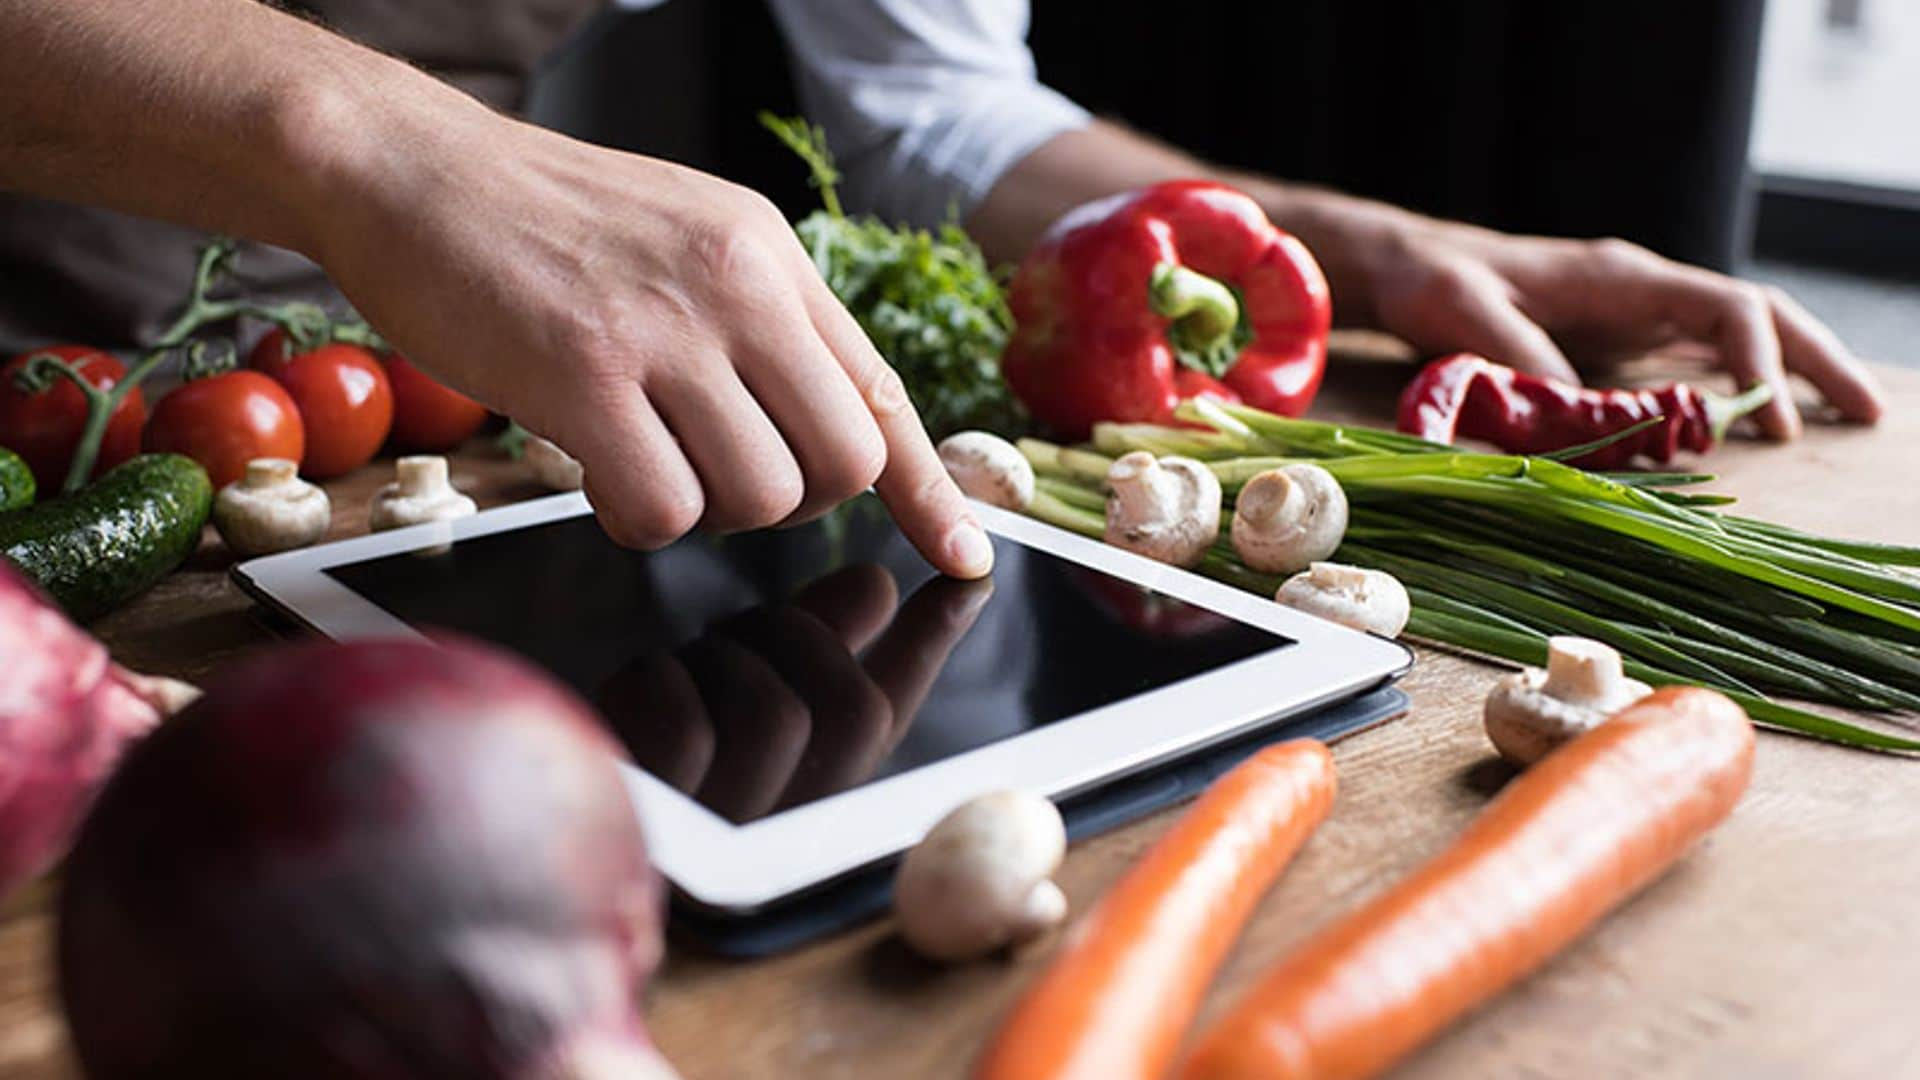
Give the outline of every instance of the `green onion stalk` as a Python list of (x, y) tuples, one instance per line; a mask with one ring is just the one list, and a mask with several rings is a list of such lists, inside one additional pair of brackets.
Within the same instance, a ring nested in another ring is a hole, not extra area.
[[(1475, 453), (1384, 430), (1277, 416), (1248, 407), (1197, 399), (1181, 405), (1177, 417), (1197, 426), (1099, 424), (1087, 446), (1062, 446), (1029, 437), (1017, 444), (1037, 475), (1030, 516), (1096, 539), (1104, 534), (1105, 477), (1114, 457), (1136, 450), (1203, 460), (1220, 481), (1228, 503), (1256, 474), (1304, 460), (1329, 470), (1351, 502), (1350, 526), (1335, 560), (1392, 573), (1407, 586), (1414, 606), (1408, 635), (1435, 645), (1516, 664), (1543, 665), (1550, 635), (1570, 634), (1602, 640), (1620, 651), (1630, 675), (1652, 684), (1701, 684), (1729, 694), (1761, 725), (1843, 745), (1899, 753), (1920, 753), (1920, 740), (1812, 710), (1820, 705), (1872, 713), (1893, 725), (1910, 724), (1920, 702), (1920, 549), (1824, 537), (1719, 510), (1731, 498), (1689, 490), (1714, 479), (1701, 473), (1589, 473), (1564, 461), (1634, 432), (1549, 457)], [(1280, 579), (1247, 568), (1234, 551), (1224, 531), (1197, 571), (1250, 591), (1272, 595)]]

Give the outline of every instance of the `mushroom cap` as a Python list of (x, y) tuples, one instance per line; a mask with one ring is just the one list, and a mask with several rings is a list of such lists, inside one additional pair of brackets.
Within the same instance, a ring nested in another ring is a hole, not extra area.
[(1348, 526), (1349, 506), (1343, 489), (1331, 473), (1317, 464), (1296, 463), (1257, 474), (1242, 487), (1236, 499), (1230, 534), (1236, 551), (1250, 568), (1266, 573), (1294, 573), (1330, 556), (1338, 549)]
[(297, 477), (297, 464), (281, 458), (258, 458), (247, 461), (242, 478), (222, 488), (215, 498), (211, 518), (226, 545), (238, 555), (255, 556), (311, 545), (324, 537), (331, 520), (331, 503), (324, 490)]
[(535, 477), (543, 486), (555, 491), (579, 490), (584, 484), (584, 469), (581, 463), (550, 440), (530, 433), (523, 446), (523, 458)]
[(1036, 486), (1032, 465), (1015, 445), (989, 432), (970, 430), (956, 433), (942, 440), (938, 447), (938, 456), (958, 487), (968, 496), (1005, 509), (1021, 511), (1031, 504)]
[(1360, 631), (1394, 639), (1403, 631), (1411, 613), (1410, 597), (1398, 579), (1382, 571), (1328, 562), (1315, 562), (1305, 571), (1287, 579), (1274, 595), (1277, 602)]
[(1173, 565), (1188, 567), (1198, 564), (1219, 535), (1222, 497), (1218, 479), (1203, 462), (1179, 456), (1158, 457), (1146, 451), (1133, 451), (1118, 458), (1109, 466), (1105, 537), (1109, 544)]
[(1064, 857), (1066, 839), (1063, 821), (1051, 801), (1030, 792), (1002, 791), (978, 796), (948, 814), (903, 858), (894, 881), (894, 906), (901, 934), (909, 946), (930, 959), (953, 961), (978, 956), (1031, 937), (1060, 922), (1066, 915), (1066, 899), (1050, 878)]
[(1651, 692), (1648, 684), (1624, 677), (1619, 653), (1603, 643), (1578, 637), (1557, 636), (1549, 639), (1548, 668), (1526, 668), (1499, 679), (1483, 705), (1483, 721), (1487, 735), (1502, 757), (1520, 766), (1529, 765)]

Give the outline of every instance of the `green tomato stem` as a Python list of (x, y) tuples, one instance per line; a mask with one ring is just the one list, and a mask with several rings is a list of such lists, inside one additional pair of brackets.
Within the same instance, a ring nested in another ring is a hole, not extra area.
[(47, 391), (54, 376), (64, 378), (77, 388), (86, 403), (87, 414), (60, 490), (60, 494), (71, 494), (83, 488), (97, 461), (104, 435), (113, 413), (138, 384), (155, 369), (164, 357), (164, 351), (156, 351), (147, 355), (124, 374), (110, 390), (103, 390), (93, 385), (67, 360), (51, 353), (41, 353), (30, 356), (21, 370), (22, 382), (38, 393)]

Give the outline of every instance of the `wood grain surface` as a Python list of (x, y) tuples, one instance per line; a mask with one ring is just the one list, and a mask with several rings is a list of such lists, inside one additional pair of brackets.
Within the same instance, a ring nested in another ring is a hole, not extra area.
[[(1417, 1055), (1396, 1074), (1408, 1077), (1920, 1077), (1920, 869), (1920, 764), (1771, 734), (1762, 737), (1754, 786), (1734, 817), (1676, 869), (1548, 967)], [(648, 998), (649, 1024), (668, 1056), (690, 1077), (936, 1077), (960, 1076), (999, 1014), (1049, 955), (1049, 941), (995, 961), (938, 971), (909, 956), (881, 922), (784, 957), (752, 964), (714, 960), (676, 943)], [(1414, 702), (1410, 716), (1338, 744), (1341, 790), (1334, 812), (1260, 909), (1208, 1001), (1213, 1013), (1302, 937), (1443, 847), (1508, 776), (1479, 732), (1478, 707), (1495, 668), (1425, 648), (1404, 686)], [(1729, 445), (1706, 462), (1748, 513), (1840, 535), (1920, 542), (1920, 374), (1884, 370), (1894, 407), (1877, 430), (1815, 425), (1796, 446)], [(203, 679), (239, 653), (271, 640), (223, 575), (229, 560), (211, 538), (188, 568), (94, 628), (130, 667)], [(12, 898), (0, 912), (0, 1078), (72, 1075), (48, 957), (54, 883), (45, 881)], [(1076, 910), (1084, 910), (1168, 824), (1170, 812), (1073, 848), (1060, 879)], [(1318, 415), (1386, 419), (1401, 367), (1353, 360), (1336, 368)], [(513, 465), (475, 453), (456, 461), (455, 480), (490, 505), (536, 494)], [(388, 470), (382, 463), (333, 485), (336, 536), (362, 532), (366, 497)]]

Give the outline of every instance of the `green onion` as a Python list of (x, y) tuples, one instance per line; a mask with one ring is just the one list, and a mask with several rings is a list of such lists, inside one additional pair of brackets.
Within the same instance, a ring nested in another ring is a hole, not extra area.
[(1516, 663), (1544, 663), (1548, 635), (1570, 633), (1604, 640), (1619, 648), (1630, 673), (1650, 683), (1701, 683), (1728, 693), (1764, 725), (1850, 746), (1920, 753), (1920, 742), (1798, 707), (1788, 698), (1872, 712), (1920, 711), (1920, 574), (1920, 548), (1827, 538), (1716, 509), (1729, 498), (1685, 490), (1713, 479), (1694, 473), (1594, 473), (1546, 458), (1468, 452), (1389, 431), (1276, 416), (1243, 406), (1198, 399), (1181, 404), (1177, 417), (1212, 430), (1145, 424), (1098, 424), (1090, 449), (1022, 439), (1019, 446), (1037, 473), (1037, 495), (1028, 513), (1086, 536), (1103, 536), (1106, 473), (1116, 456), (1139, 450), (1206, 461), (1227, 496), (1222, 538), (1196, 569), (1205, 575), (1270, 596), (1280, 579), (1245, 568), (1224, 535), (1236, 492), (1259, 473), (1304, 460), (1328, 469), (1345, 489), (1352, 507), (1348, 536), (1337, 558), (1393, 573), (1407, 585), (1414, 606), (1408, 633), (1434, 643)]

